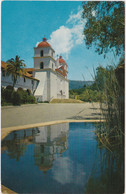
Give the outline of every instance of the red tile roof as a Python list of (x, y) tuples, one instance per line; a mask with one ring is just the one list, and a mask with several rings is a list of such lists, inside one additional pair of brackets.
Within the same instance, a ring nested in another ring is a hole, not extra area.
[(40, 42), (37, 47), (51, 47), (51, 45), (47, 42)]
[(26, 71), (34, 71), (34, 68), (25, 68)]
[(52, 46), (48, 43), (46, 38), (43, 38), (43, 41), (39, 43), (37, 47), (50, 47)]
[[(32, 78), (32, 74), (29, 74), (27, 71), (27, 69), (35, 69), (33, 68), (26, 68), (26, 71), (25, 76), (32, 79), (36, 80), (40, 81), (39, 80), (33, 77)], [(8, 64), (3, 61), (1, 61), (1, 67), (5, 69), (7, 65)]]
[(65, 70), (63, 66), (60, 67), (55, 70), (65, 77), (67, 75)]
[(32, 74), (30, 74), (27, 72), (26, 71), (25, 76), (30, 77), (32, 77)]
[(67, 64), (63, 58), (62, 57), (61, 55), (59, 58), (59, 63), (64, 64), (66, 64), (67, 66)]
[(5, 69), (7, 65), (4, 61), (1, 61), (1, 67)]

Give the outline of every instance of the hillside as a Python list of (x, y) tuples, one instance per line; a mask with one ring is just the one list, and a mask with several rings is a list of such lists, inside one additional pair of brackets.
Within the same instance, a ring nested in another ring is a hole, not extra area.
[(93, 81), (81, 81), (69, 80), (69, 90), (74, 89), (78, 89), (83, 88), (84, 85), (89, 86), (93, 84), (95, 82)]

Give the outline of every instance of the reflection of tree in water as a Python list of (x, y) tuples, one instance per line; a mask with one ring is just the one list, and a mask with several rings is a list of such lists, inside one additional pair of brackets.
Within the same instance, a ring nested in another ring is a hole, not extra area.
[[(100, 162), (95, 161), (92, 171), (91, 175), (86, 186), (86, 188), (85, 193), (88, 194), (114, 194), (118, 193), (119, 194), (124, 193), (124, 162), (123, 153), (118, 153), (117, 155), (117, 151), (111, 152), (110, 151), (105, 149), (101, 149), (99, 153), (97, 151), (96, 157)], [(100, 157), (100, 159), (97, 158)]]
[(7, 151), (7, 155), (10, 156), (11, 159), (15, 158), (18, 162), (21, 156), (23, 156), (24, 153), (27, 147), (25, 144), (22, 144), (17, 141), (17, 135), (15, 132), (13, 138), (14, 139), (8, 140), (3, 141), (2, 146), (5, 146)]
[(45, 173), (50, 169), (51, 169), (53, 165), (53, 161), (55, 158), (55, 154), (62, 154), (67, 148), (68, 150), (68, 125), (65, 124), (60, 126), (48, 126), (30, 129), (25, 130), (15, 131), (9, 134), (2, 142), (2, 152), (6, 152), (6, 153), (10, 158), (14, 159), (14, 158), (18, 161), (19, 161), (21, 156), (23, 156), (29, 144), (35, 144), (34, 149), (34, 155), (35, 163), (39, 168), (41, 170)]
[(23, 156), (27, 148), (27, 145), (31, 144), (33, 140), (33, 137), (36, 133), (36, 127), (35, 129), (31, 129), (18, 131), (15, 131), (10, 134), (2, 141), (2, 145), (1, 149), (2, 151), (6, 151), (7, 155), (12, 159), (14, 159), (15, 158), (18, 162), (21, 156)]

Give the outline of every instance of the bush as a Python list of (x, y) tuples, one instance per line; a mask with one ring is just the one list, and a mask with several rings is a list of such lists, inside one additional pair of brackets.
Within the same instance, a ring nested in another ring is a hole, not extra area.
[(28, 89), (27, 90), (28, 95), (31, 95), (31, 91), (32, 90)]
[(19, 92), (21, 97), (21, 101), (24, 105), (25, 104), (28, 102), (28, 93), (25, 91), (21, 91), (23, 92)]
[(22, 104), (31, 103), (31, 104), (36, 103), (35, 97), (30, 95), (31, 91), (29, 90), (25, 91), (21, 88), (18, 88), (17, 91), (14, 91), (12, 86), (8, 86), (6, 89), (2, 87), (1, 90), (1, 104), (3, 105), (7, 105), (8, 103), (12, 103), (14, 105), (18, 105)]
[(5, 101), (11, 103), (12, 99), (11, 97), (13, 92), (13, 90), (11, 89), (5, 89), (3, 97), (4, 97)]
[(23, 92), (24, 91), (23, 88), (19, 87), (17, 90), (17, 92)]
[(10, 85), (9, 85), (5, 88), (8, 90), (14, 91), (14, 87)]
[(21, 103), (21, 96), (19, 92), (14, 91), (12, 94), (12, 101), (13, 105), (20, 105)]
[(27, 102), (32, 104), (36, 103), (35, 97), (33, 96), (28, 96), (27, 98)]
[(1, 96), (1, 104), (2, 106), (6, 104), (5, 98)]

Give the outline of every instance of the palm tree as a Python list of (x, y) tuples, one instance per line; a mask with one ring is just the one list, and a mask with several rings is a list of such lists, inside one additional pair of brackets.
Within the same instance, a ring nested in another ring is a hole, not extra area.
[(12, 58), (7, 61), (6, 64), (7, 62), (6, 70), (7, 76), (12, 75), (13, 83), (13, 88), (15, 85), (17, 80), (17, 76), (21, 77), (21, 76), (25, 75), (26, 72), (25, 71), (24, 66), (25, 68), (24, 60), (20, 60), (20, 58), (17, 54), (14, 60), (13, 58)]

